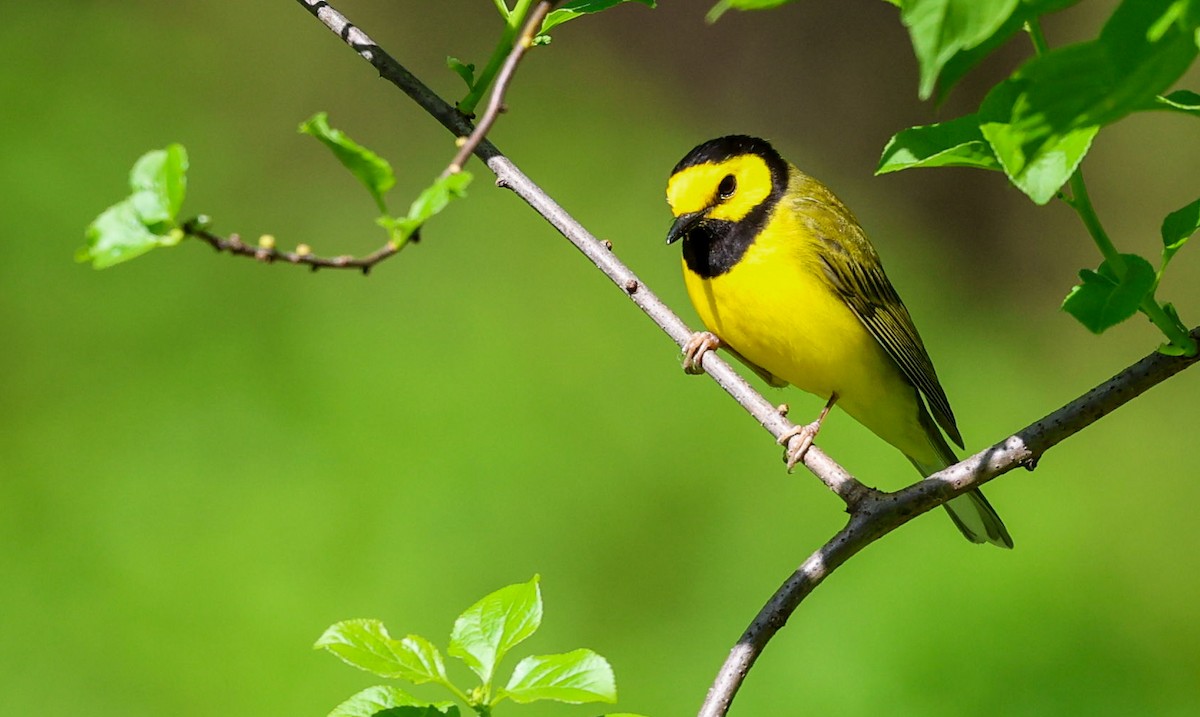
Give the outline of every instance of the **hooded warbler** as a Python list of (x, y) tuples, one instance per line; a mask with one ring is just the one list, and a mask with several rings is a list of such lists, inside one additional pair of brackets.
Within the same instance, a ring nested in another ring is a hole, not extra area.
[[(835, 404), (902, 453), (926, 476), (958, 461), (941, 431), (962, 448), (963, 441), (931, 360), (905, 306), (886, 275), (878, 255), (849, 209), (824, 185), (787, 162), (767, 141), (737, 134), (699, 144), (675, 166), (666, 189), (674, 219), (666, 243), (682, 240), (682, 267), (689, 296), (708, 332), (698, 333), (685, 349), (685, 368), (697, 373), (702, 352), (723, 346), (773, 386), (792, 384), (828, 401), (818, 420), (782, 437), (781, 443), (798, 433), (805, 440), (788, 457), (789, 467), (802, 458), (826, 415)], [(970, 541), (1012, 548), (1013, 542), (997, 513), (977, 489), (945, 504), (954, 523)]]

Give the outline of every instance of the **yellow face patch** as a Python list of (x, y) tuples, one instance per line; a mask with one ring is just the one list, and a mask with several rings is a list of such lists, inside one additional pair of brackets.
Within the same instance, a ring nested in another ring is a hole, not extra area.
[[(708, 218), (737, 222), (768, 197), (772, 188), (771, 173), (764, 159), (751, 153), (734, 157), (719, 163), (705, 163), (685, 168), (671, 177), (667, 189), (667, 198), (675, 217), (708, 209)], [(726, 198), (722, 198), (719, 192), (723, 179), (733, 176), (733, 192)]]

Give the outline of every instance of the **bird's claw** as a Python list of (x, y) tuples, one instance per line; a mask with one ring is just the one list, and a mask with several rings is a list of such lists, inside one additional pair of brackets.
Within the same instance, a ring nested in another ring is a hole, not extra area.
[[(804, 425), (794, 426), (778, 438), (778, 444), (788, 447), (784, 456), (788, 472), (792, 471), (795, 465), (800, 464), (808, 450), (812, 445), (821, 425), (820, 420)], [(792, 439), (797, 437), (801, 439), (794, 447), (790, 445)]]
[(693, 333), (683, 347), (683, 370), (690, 375), (697, 375), (705, 373), (702, 364), (704, 354), (720, 347), (721, 343), (719, 338), (711, 332), (705, 331)]

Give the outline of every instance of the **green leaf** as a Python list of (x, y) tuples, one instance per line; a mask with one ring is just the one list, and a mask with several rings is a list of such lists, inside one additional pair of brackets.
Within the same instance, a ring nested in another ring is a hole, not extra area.
[(454, 199), (464, 197), (466, 188), (474, 178), (470, 173), (463, 171), (440, 178), (422, 192), (411, 205), (407, 217), (422, 223), (439, 213)]
[(459, 717), (458, 707), (449, 702), (431, 703), (416, 698), (398, 688), (390, 686), (374, 686), (361, 691), (336, 707), (329, 713), (329, 717), (426, 717)]
[(883, 174), (916, 167), (962, 166), (993, 170), (1001, 170), (1000, 166), (979, 129), (977, 115), (968, 115), (947, 122), (906, 129), (891, 138), (884, 150), (876, 174)]
[(1026, 23), (1043, 15), (1058, 11), (1078, 3), (1080, 0), (1022, 0), (1014, 11), (1008, 18), (991, 36), (972, 47), (962, 49), (947, 59), (937, 77), (937, 94), (935, 102), (940, 104), (960, 79), (1024, 28)]
[(1152, 293), (1155, 283), (1155, 271), (1148, 261), (1136, 254), (1122, 254), (1125, 265), (1125, 275), (1120, 278), (1107, 260), (1096, 271), (1082, 270), (1080, 276), (1082, 283), (1074, 287), (1063, 302), (1062, 308), (1073, 316), (1089, 330), (1098, 334), (1131, 317), (1145, 298)]
[(373, 619), (357, 619), (339, 622), (328, 628), (314, 644), (314, 649), (326, 649), (348, 664), (383, 677), (393, 678), (405, 676), (409, 666), (397, 655), (392, 646), (397, 642), (391, 638), (381, 621)]
[(474, 177), (468, 172), (462, 171), (438, 179), (423, 191), (411, 205), (408, 214), (404, 217), (392, 217), (386, 215), (377, 219), (377, 223), (388, 231), (392, 241), (398, 247), (406, 243), (425, 222), (443, 210), (452, 200), (466, 196), (466, 189)]
[(129, 175), (131, 194), (99, 215), (85, 230), (85, 245), (76, 252), (75, 259), (80, 262), (91, 261), (95, 268), (101, 269), (132, 259), (160, 246), (177, 245), (184, 235), (175, 222), (185, 195), (188, 163), (186, 151), (181, 145), (173, 144), (164, 149), (147, 152), (136, 161)]
[(1142, 109), (1154, 110), (1163, 109), (1176, 111), (1193, 116), (1200, 117), (1200, 94), (1187, 90), (1179, 90), (1164, 96), (1156, 96), (1152, 102)]
[(510, 649), (533, 634), (540, 626), (542, 615), (542, 601), (538, 584), (539, 576), (535, 575), (529, 582), (511, 585), (489, 594), (463, 612), (454, 623), (448, 653), (463, 660), (481, 679), (485, 685), (490, 685), (497, 665)]
[(80, 262), (92, 262), (94, 268), (101, 269), (132, 259), (160, 246), (177, 244), (180, 236), (175, 231), (162, 236), (149, 230), (143, 223), (130, 197), (108, 208), (85, 229), (85, 246), (77, 250), (75, 258)]
[[(549, 42), (547, 32), (554, 27), (583, 15), (597, 13), (631, 0), (569, 0), (560, 7), (550, 12), (544, 20), (538, 35), (548, 39), (538, 44), (545, 44)], [(655, 0), (632, 0), (653, 8), (657, 5)]]
[(706, 22), (713, 23), (722, 15), (730, 9), (745, 10), (758, 10), (775, 8), (793, 0), (720, 0), (706, 15)]
[(1164, 268), (1173, 256), (1194, 233), (1200, 229), (1200, 198), (1191, 203), (1169, 214), (1164, 220), (1161, 227), (1161, 234), (1163, 242), (1163, 264)]
[(509, 698), (518, 703), (527, 703), (539, 700), (552, 700), (575, 704), (590, 702), (615, 702), (617, 698), (614, 675), (610, 666), (604, 658), (589, 649), (579, 649), (568, 653), (526, 657), (517, 665), (507, 686), (497, 694), (497, 700)]
[(474, 88), (474, 73), (476, 68), (474, 64), (465, 64), (454, 57), (447, 57), (447, 66), (462, 78), (469, 90)]
[(396, 658), (400, 668), (396, 676), (416, 684), (421, 684), (429, 682), (448, 683), (443, 657), (438, 649), (426, 639), (418, 635), (410, 635), (399, 641), (392, 640), (388, 644)]
[(299, 126), (299, 131), (314, 137), (326, 145), (349, 171), (363, 183), (374, 198), (381, 212), (387, 213), (383, 195), (395, 185), (395, 177), (390, 164), (370, 150), (354, 142), (343, 132), (329, 126), (326, 112), (320, 112)]
[(152, 230), (172, 226), (177, 216), (186, 192), (186, 172), (189, 166), (186, 151), (180, 144), (172, 144), (165, 149), (148, 152), (138, 159), (130, 173), (131, 201), (142, 223)]
[(932, 95), (940, 73), (945, 64), (958, 53), (978, 46), (988, 40), (1000, 30), (1018, 7), (1018, 0), (906, 0), (902, 5), (901, 20), (908, 30), (920, 68), (919, 96), (924, 100)]
[(1050, 201), (1071, 176), (1099, 128), (1149, 103), (1185, 71), (1197, 54), (1194, 29), (1184, 21), (1191, 16), (1178, 10), (1178, 5), (1189, 0), (1125, 0), (1105, 25), (1098, 40), (1060, 48), (1032, 60), (990, 91), (979, 109), (980, 128), (1011, 181), (1040, 205)]

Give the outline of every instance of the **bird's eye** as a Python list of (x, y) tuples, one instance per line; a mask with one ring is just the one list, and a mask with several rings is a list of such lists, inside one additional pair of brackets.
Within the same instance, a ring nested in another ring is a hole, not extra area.
[(734, 193), (736, 189), (736, 180), (734, 175), (726, 175), (721, 181), (718, 187), (718, 194), (721, 200), (729, 199)]

